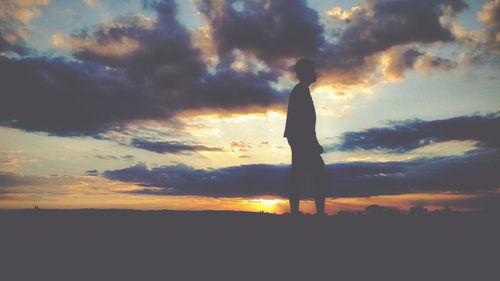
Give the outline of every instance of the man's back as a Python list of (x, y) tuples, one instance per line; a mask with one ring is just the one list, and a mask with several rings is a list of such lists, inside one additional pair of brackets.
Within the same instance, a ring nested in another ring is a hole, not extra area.
[(291, 141), (312, 142), (316, 142), (316, 135), (315, 131), (316, 115), (314, 105), (308, 87), (303, 83), (298, 83), (291, 92), (289, 99), (284, 137), (286, 137)]

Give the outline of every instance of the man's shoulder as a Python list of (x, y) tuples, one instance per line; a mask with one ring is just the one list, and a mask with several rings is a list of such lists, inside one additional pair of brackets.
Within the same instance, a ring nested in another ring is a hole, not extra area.
[(299, 81), (299, 83), (295, 85), (292, 91), (293, 92), (301, 91), (301, 92), (309, 90), (308, 89), (308, 88), (304, 83), (300, 83)]
[(295, 85), (291, 92), (290, 96), (303, 96), (307, 93), (309, 89), (303, 84), (301, 83), (297, 83), (299, 84)]

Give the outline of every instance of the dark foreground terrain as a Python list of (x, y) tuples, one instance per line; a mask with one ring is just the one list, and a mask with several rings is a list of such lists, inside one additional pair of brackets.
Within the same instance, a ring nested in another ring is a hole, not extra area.
[(277, 215), (257, 213), (227, 212), (194, 212), (115, 210), (13, 210), (0, 212), (0, 280), (236, 280), (500, 280), (500, 223), (498, 214), (486, 213), (463, 213), (447, 212), (406, 215), (380, 212), (347, 214), (326, 217)]

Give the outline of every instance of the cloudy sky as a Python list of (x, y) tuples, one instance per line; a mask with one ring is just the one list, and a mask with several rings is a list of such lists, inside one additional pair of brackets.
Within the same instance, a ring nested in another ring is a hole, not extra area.
[[(112, 208), (267, 211), (279, 213), (288, 212), (285, 188), (289, 174), (291, 154), (283, 134), (288, 96), (297, 81), (292, 68), (298, 58), (307, 57), (315, 60), (319, 77), (311, 90), (317, 113), (317, 136), (324, 149), (330, 184), (326, 209), (330, 215), (340, 210), (357, 210), (374, 203), (406, 210), (412, 206), (424, 206), (430, 209), (449, 207), (464, 210), (495, 208), (500, 202), (500, 6), (500, 0), (342, 0), (238, 0), (148, 1), (116, 0), (5, 0), (0, 2), (0, 208)], [(301, 207), (306, 212), (314, 212), (313, 202), (308, 198)], [(307, 182), (302, 196), (311, 197)]]

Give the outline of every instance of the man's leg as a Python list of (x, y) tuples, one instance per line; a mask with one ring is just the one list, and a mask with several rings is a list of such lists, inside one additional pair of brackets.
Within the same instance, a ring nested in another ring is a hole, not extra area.
[(328, 183), (328, 179), (326, 170), (325, 165), (320, 155), (319, 154), (315, 164), (313, 167), (314, 171), (313, 170), (314, 178), (314, 193), (316, 209), (316, 215), (325, 215), (325, 205), (326, 191)]
[(292, 169), (291, 173), (289, 186), (288, 191), (290, 207), (290, 210), (292, 214), (298, 214), (299, 212), (300, 196), (300, 191), (304, 178), (304, 171), (301, 169), (292, 165)]
[(305, 171), (303, 155), (300, 150), (294, 149), (292, 146), (292, 166), (290, 180), (288, 187), (288, 192), (290, 207), (291, 214), (299, 214), (300, 194), (300, 190), (304, 180)]

